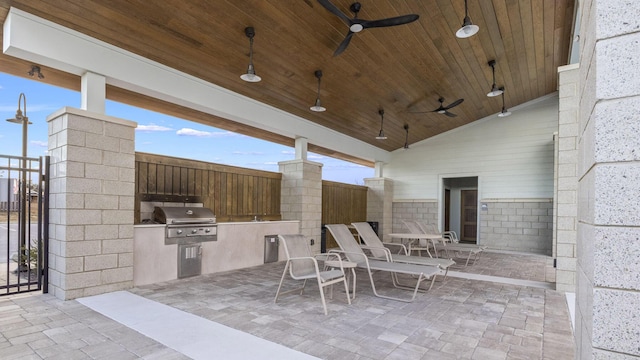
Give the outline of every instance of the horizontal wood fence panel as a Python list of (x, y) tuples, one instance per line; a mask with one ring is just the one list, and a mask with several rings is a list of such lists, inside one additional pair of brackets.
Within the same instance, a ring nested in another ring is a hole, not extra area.
[(281, 173), (269, 172), (166, 156), (137, 152), (136, 157), (136, 210), (136, 223), (140, 222), (140, 201), (183, 202), (195, 202), (202, 203), (216, 214), (217, 222), (249, 221), (257, 217), (262, 220), (281, 220), (280, 205), (281, 181), (282, 177)]
[[(322, 181), (322, 224), (345, 224), (349, 225), (353, 222), (357, 222), (366, 221), (367, 203), (367, 187), (328, 181)], [(329, 249), (338, 246), (330, 233), (326, 230), (326, 248)]]

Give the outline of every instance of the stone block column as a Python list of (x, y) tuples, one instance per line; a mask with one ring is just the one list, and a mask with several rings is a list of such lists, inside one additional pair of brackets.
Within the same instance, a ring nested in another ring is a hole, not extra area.
[(282, 220), (300, 220), (301, 234), (305, 235), (308, 239), (314, 239), (314, 244), (311, 249), (315, 252), (320, 252), (322, 216), (322, 164), (306, 160), (298, 159), (297, 160), (285, 161), (279, 163), (279, 170), (282, 174), (281, 208)]
[(578, 156), (578, 106), (579, 102), (578, 89), (579, 68), (577, 64), (564, 66), (559, 68), (559, 118), (558, 143), (556, 203), (554, 204), (556, 217), (555, 232), (554, 254), (557, 260), (556, 265), (556, 290), (564, 292), (575, 292), (575, 287), (577, 223), (577, 211), (578, 203), (577, 194), (578, 176), (577, 172)]
[(367, 195), (367, 221), (377, 221), (379, 226), (378, 231), (379, 237), (385, 241), (391, 241), (391, 239), (384, 238), (384, 234), (392, 233), (393, 223), (393, 180), (381, 177), (377, 177), (373, 178), (368, 178), (364, 179), (365, 184), (368, 188)]
[(48, 117), (49, 129), (49, 152), (51, 157), (50, 212), (50, 275), (49, 292), (65, 300), (131, 288), (133, 284), (133, 240), (135, 173), (135, 157), (134, 140), (136, 123), (78, 109), (64, 108)]
[(578, 213), (576, 284), (576, 359), (635, 359), (640, 357), (640, 324), (638, 312), (640, 301), (640, 204), (640, 91), (640, 2), (616, 0), (586, 0), (580, 2), (581, 9), (579, 110)]

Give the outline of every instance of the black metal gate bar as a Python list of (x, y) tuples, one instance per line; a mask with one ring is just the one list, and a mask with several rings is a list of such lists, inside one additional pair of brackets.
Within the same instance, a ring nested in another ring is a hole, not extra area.
[(39, 208), (38, 212), (39, 216), (38, 227), (38, 236), (39, 242), (42, 246), (39, 258), (42, 262), (41, 266), (38, 267), (42, 276), (39, 276), (40, 286), (44, 293), (48, 293), (48, 289), (49, 249), (49, 218), (50, 170), (50, 156), (40, 157), (40, 174), (39, 178), (40, 182), (39, 191), (40, 197), (42, 201), (37, 202)]

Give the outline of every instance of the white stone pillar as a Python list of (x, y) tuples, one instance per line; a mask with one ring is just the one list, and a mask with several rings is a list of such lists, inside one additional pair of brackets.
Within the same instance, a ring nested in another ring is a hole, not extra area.
[(106, 77), (90, 72), (85, 72), (81, 78), (81, 109), (100, 114), (105, 114), (106, 92)]
[(49, 123), (49, 152), (51, 157), (50, 212), (50, 275), (49, 292), (64, 300), (126, 289), (133, 287), (133, 234), (135, 178), (135, 157), (134, 140), (136, 123), (78, 109), (64, 108), (46, 118)]
[(367, 195), (367, 221), (378, 221), (378, 236), (385, 241), (392, 241), (392, 239), (387, 239), (384, 235), (392, 232), (393, 226), (393, 181), (390, 179), (379, 177), (364, 179), (365, 184), (368, 188)]
[(579, 111), (578, 212), (578, 234), (576, 283), (576, 359), (628, 359), (640, 357), (640, 318), (637, 313), (640, 305), (640, 186), (640, 68), (640, 1), (618, 0), (584, 0), (579, 3), (581, 8), (580, 101)]
[(312, 250), (319, 253), (321, 248), (322, 194), (322, 164), (305, 160), (293, 160), (289, 161), (284, 161), (279, 163), (279, 170), (282, 174), (281, 208), (282, 220), (300, 220), (301, 233), (309, 239), (314, 239), (314, 244)]
[(577, 223), (577, 192), (578, 178), (577, 174), (578, 156), (577, 150), (578, 142), (578, 107), (579, 103), (578, 86), (579, 66), (574, 64), (565, 66), (559, 68), (559, 120), (558, 139), (557, 190), (555, 209), (556, 230), (554, 254), (556, 258), (556, 290), (564, 292), (575, 292), (575, 287)]

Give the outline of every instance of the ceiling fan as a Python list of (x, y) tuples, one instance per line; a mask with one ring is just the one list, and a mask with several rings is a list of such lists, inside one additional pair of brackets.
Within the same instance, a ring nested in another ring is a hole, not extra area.
[(317, 0), (321, 5), (329, 11), (337, 16), (345, 22), (349, 26), (349, 30), (346, 36), (332, 56), (336, 56), (342, 53), (348, 46), (353, 35), (367, 28), (384, 27), (395, 26), (410, 23), (418, 19), (419, 15), (415, 14), (411, 14), (377, 20), (370, 20), (358, 19), (358, 14), (361, 9), (361, 4), (357, 2), (352, 3), (349, 10), (354, 13), (354, 17), (350, 18), (341, 11), (333, 4), (328, 0)]
[[(450, 117), (456, 117), (457, 115), (448, 111), (448, 110), (453, 108), (461, 104), (461, 103), (465, 100), (461, 98), (446, 106), (444, 106), (444, 97), (443, 99), (442, 97), (437, 100), (440, 102), (440, 106), (436, 109), (431, 111), (426, 111), (429, 112), (437, 112), (437, 113), (446, 115)], [(412, 113), (416, 114), (423, 113), (427, 113), (425, 112), (413, 112)]]

